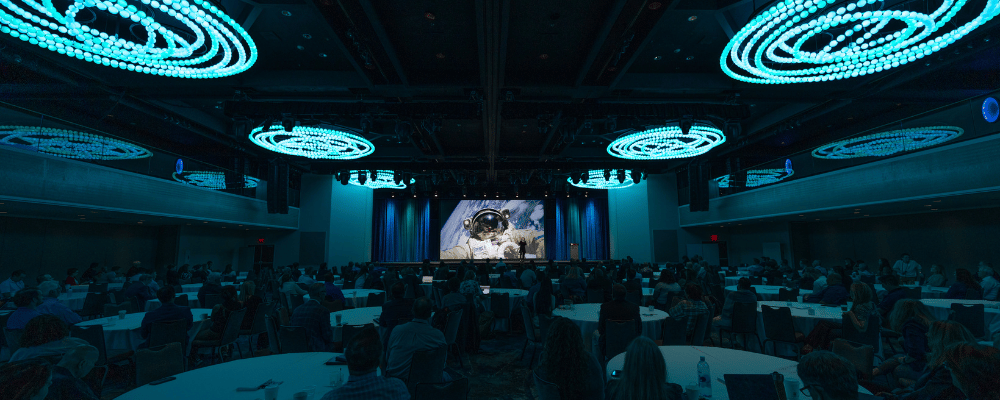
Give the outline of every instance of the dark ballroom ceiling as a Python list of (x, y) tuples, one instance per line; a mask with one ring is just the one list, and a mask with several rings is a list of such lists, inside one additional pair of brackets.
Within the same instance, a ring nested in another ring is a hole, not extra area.
[[(944, 50), (913, 63), (872, 75), (830, 82), (775, 85), (742, 83), (721, 72), (719, 57), (732, 35), (769, 2), (724, 0), (559, 0), (543, 1), (509, 0), (442, 1), (418, 0), (222, 0), (223, 9), (249, 32), (259, 48), (260, 58), (250, 70), (231, 77), (201, 80), (159, 77), (99, 66), (53, 53), (4, 35), (0, 40), (0, 106), (25, 109), (225, 168), (245, 165), (249, 174), (265, 178), (266, 164), (286, 158), (295, 177), (305, 173), (333, 174), (347, 169), (394, 169), (415, 175), (421, 192), (455, 188), (459, 171), (486, 189), (554, 189), (550, 181), (565, 181), (566, 174), (596, 168), (631, 168), (653, 173), (684, 170), (691, 162), (706, 163), (721, 171), (728, 165), (751, 166), (995, 90), (1000, 84), (997, 21), (991, 21)], [(285, 117), (304, 125), (331, 124), (360, 131), (363, 118), (372, 122), (363, 135), (377, 146), (374, 155), (351, 161), (314, 160), (272, 153), (249, 143), (247, 129)], [(727, 142), (694, 160), (630, 161), (609, 156), (605, 149), (622, 131), (664, 123), (687, 115), (726, 128)], [(886, 0), (886, 7), (925, 7), (924, 2)], [(980, 11), (986, 0), (969, 0), (966, 8)]]

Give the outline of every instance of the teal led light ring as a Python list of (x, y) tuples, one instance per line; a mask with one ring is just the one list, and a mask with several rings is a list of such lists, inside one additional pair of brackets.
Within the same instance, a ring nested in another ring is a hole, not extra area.
[(962, 128), (951, 126), (932, 126), (927, 127), (903, 129), (884, 132), (829, 143), (813, 150), (812, 154), (814, 158), (829, 159), (845, 159), (867, 157), (882, 157), (913, 150), (938, 145), (961, 136), (965, 132)]
[(617, 181), (617, 175), (623, 170), (610, 170), (610, 178), (605, 180), (605, 170), (590, 170), (588, 173), (588, 181), (585, 183), (581, 181), (574, 183), (571, 177), (566, 179), (568, 183), (576, 187), (586, 189), (619, 189), (631, 187), (635, 184), (631, 178), (631, 170), (624, 170), (625, 179), (621, 182)]
[(54, 128), (23, 126), (0, 126), (0, 144), (33, 150), (42, 153), (65, 158), (89, 160), (130, 160), (152, 157), (152, 152), (140, 146), (113, 138), (87, 133)]
[[(358, 186), (364, 186), (373, 189), (404, 189), (408, 186), (406, 182), (401, 181), (397, 184), (394, 179), (394, 171), (390, 170), (376, 170), (374, 176), (372, 175), (372, 171), (362, 171), (366, 176), (366, 180), (364, 184), (361, 183), (359, 177), (359, 171), (353, 169), (350, 173), (350, 177), (348, 183)], [(409, 184), (415, 183), (415, 179), (411, 178)]]
[[(172, 173), (173, 179), (179, 182), (210, 189), (221, 190), (229, 188), (236, 188), (231, 185), (227, 185), (225, 173), (217, 171), (190, 171), (182, 174)], [(242, 188), (256, 188), (259, 184), (260, 179), (245, 175), (244, 174)]]
[(255, 128), (248, 137), (251, 141), (261, 147), (276, 152), (315, 159), (333, 159), (342, 160), (357, 159), (372, 154), (375, 146), (369, 141), (357, 135), (337, 130), (315, 127), (295, 126), (290, 133), (285, 131), (282, 125), (272, 125), (269, 130), (262, 127)]
[(691, 127), (688, 133), (684, 134), (678, 126), (663, 126), (623, 136), (615, 140), (607, 147), (607, 151), (610, 155), (620, 158), (638, 160), (656, 160), (682, 158), (698, 156), (725, 142), (726, 138), (722, 131), (714, 127), (696, 124)]
[[(733, 36), (720, 57), (720, 66), (726, 74), (735, 79), (749, 83), (770, 84), (829, 81), (873, 74), (903, 65), (937, 52), (965, 36), (1000, 13), (1000, 0), (985, 0), (982, 11), (964, 23), (952, 20), (966, 5), (966, 0), (945, 0), (936, 8), (924, 13), (907, 10), (882, 10), (883, 2), (876, 0), (783, 0), (776, 3), (759, 14)], [(824, 47), (812, 49), (803, 49), (807, 45)]]
[[(230, 76), (247, 70), (256, 62), (258, 55), (257, 47), (247, 32), (231, 18), (207, 0), (73, 0), (63, 9), (57, 9), (50, 0), (0, 0), (0, 32), (50, 51), (109, 67), (161, 76), (204, 79)], [(146, 37), (133, 40), (120, 37), (118, 31), (104, 32), (105, 24), (77, 21), (77, 14), (84, 9), (103, 16), (131, 21), (132, 24), (141, 25)], [(169, 25), (160, 23), (170, 19)], [(153, 10), (149, 15), (144, 10)]]

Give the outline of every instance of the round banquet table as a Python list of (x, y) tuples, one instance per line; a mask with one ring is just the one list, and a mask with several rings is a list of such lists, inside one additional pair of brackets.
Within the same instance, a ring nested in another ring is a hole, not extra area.
[(83, 285), (72, 285), (70, 286), (71, 292), (88, 292), (89, 290), (89, 284), (85, 284)]
[(432, 295), (433, 289), (433, 285), (436, 284), (443, 282), (448, 282), (444, 280), (433, 280), (433, 283), (421, 283), (420, 286), (423, 290), (425, 296), (430, 298)]
[[(179, 296), (183, 295), (188, 297), (189, 307), (200, 307), (199, 299), (196, 292), (186, 292), (177, 294)], [(145, 308), (144, 312), (150, 312), (160, 307), (162, 304), (159, 299), (152, 299), (146, 301)]]
[[(378, 327), (377, 321), (382, 312), (382, 307), (364, 307), (362, 308), (348, 309), (333, 313), (330, 313), (330, 321), (333, 332), (333, 338), (334, 342), (341, 342), (342, 325), (362, 325), (374, 323)], [(342, 320), (340, 325), (336, 325), (336, 315), (341, 315)]]
[(980, 304), (984, 304), (984, 323), (989, 337), (1000, 331), (1000, 302), (983, 300), (961, 300), (939, 299), (922, 299), (921, 302), (928, 306), (934, 317), (940, 320), (948, 320), (950, 309), (953, 303), (969, 305)]
[[(585, 345), (593, 343), (594, 334), (598, 329), (599, 313), (601, 304), (591, 303), (585, 304), (577, 304), (573, 306), (573, 310), (565, 310), (560, 307), (553, 311), (553, 316), (558, 316), (568, 318), (580, 327)], [(661, 339), (661, 329), (662, 321), (670, 315), (662, 310), (654, 310), (651, 314), (646, 307), (640, 308), (640, 315), (642, 322), (642, 335), (654, 340)], [(600, 353), (595, 351), (596, 354)]]
[[(778, 297), (779, 289), (784, 288), (781, 286), (753, 285), (752, 286), (763, 301), (777, 301)], [(801, 289), (799, 292), (799, 296), (803, 296), (812, 294), (812, 290)], [(727, 286), (725, 289), (726, 293), (737, 291), (737, 286)]]
[[(921, 299), (939, 299), (944, 296), (947, 292), (949, 288), (947, 287), (936, 287), (922, 286), (921, 295)], [(880, 298), (884, 296), (885, 290), (881, 284), (875, 284), (874, 287), (876, 292)], [(900, 285), (901, 287), (905, 287), (910, 288), (918, 287), (918, 285)]]
[(66, 306), (72, 310), (82, 310), (85, 302), (85, 299), (88, 293), (84, 292), (73, 292), (71, 293), (63, 293), (57, 298), (59, 302)]
[[(139, 345), (145, 341), (141, 336), (140, 329), (142, 321), (146, 312), (127, 314), (123, 320), (116, 316), (104, 318), (99, 318), (78, 323), (77, 326), (84, 326), (103, 325), (106, 345), (106, 348), (110, 350), (135, 350)], [(198, 322), (203, 321), (202, 314), (209, 314), (213, 311), (209, 309), (191, 309), (195, 321), (189, 334), (198, 332), (200, 324)], [(114, 325), (110, 325), (109, 321), (113, 321)]]
[(117, 282), (113, 283), (108, 283), (107, 289), (110, 290), (122, 290), (124, 287), (124, 283), (120, 282)]
[(240, 392), (236, 391), (236, 387), (255, 387), (269, 380), (283, 383), (279, 386), (277, 398), (281, 400), (291, 399), (293, 394), (309, 386), (316, 386), (313, 399), (318, 400), (333, 388), (329, 385), (331, 375), (340, 371), (345, 383), (349, 375), (346, 365), (325, 365), (326, 361), (338, 355), (338, 353), (311, 352), (274, 355), (236, 360), (193, 370), (175, 375), (176, 379), (156, 386), (144, 385), (117, 397), (122, 400), (210, 399), (252, 400), (264, 397), (264, 390)]
[[(366, 307), (368, 295), (372, 293), (380, 294), (384, 294), (385, 292), (381, 290), (369, 289), (347, 289), (342, 291), (345, 297), (347, 304), (357, 308), (361, 308)], [(307, 300), (310, 298), (306, 294), (303, 299)]]
[[(198, 283), (194, 284), (188, 284), (180, 285), (184, 293), (191, 292), (198, 292), (203, 285), (203, 283)], [(236, 285), (236, 282), (222, 282), (220, 286), (227, 286)]]
[[(773, 308), (778, 308), (785, 307), (790, 309), (795, 330), (802, 333), (807, 336), (818, 323), (822, 320), (826, 320), (838, 323), (842, 322), (843, 311), (841, 307), (829, 307), (811, 303), (801, 303), (793, 302), (789, 307), (787, 302), (771, 301), (758, 301), (758, 306), (757, 331), (762, 343), (767, 337), (764, 332), (763, 315), (760, 311), (763, 304)], [(782, 352), (789, 350), (788, 346), (780, 345), (779, 348)], [(815, 310), (815, 315), (809, 315), (807, 310), (811, 309)]]
[[(520, 315), (520, 305), (526, 298), (528, 291), (520, 289), (512, 289), (490, 288), (490, 294), (496, 293), (501, 294), (505, 293), (509, 294), (509, 309), (512, 315)], [(507, 331), (509, 330), (509, 317), (496, 322), (495, 328), (496, 330)], [(490, 297), (486, 297), (483, 302), (485, 309), (490, 310), (491, 304)]]
[[(724, 385), (714, 378), (723, 379), (725, 374), (769, 374), (773, 372), (780, 372), (785, 379), (792, 378), (798, 379), (796, 368), (797, 362), (781, 358), (743, 351), (712, 347), (688, 346), (659, 346), (667, 366), (668, 381), (679, 385), (683, 388), (698, 384), (697, 367), (700, 357), (704, 356), (709, 365), (712, 376), (712, 400), (729, 400), (728, 393)], [(605, 376), (610, 377), (612, 370), (622, 370), (626, 353), (622, 353), (608, 361)], [(866, 394), (871, 393), (859, 385), (858, 392)]]

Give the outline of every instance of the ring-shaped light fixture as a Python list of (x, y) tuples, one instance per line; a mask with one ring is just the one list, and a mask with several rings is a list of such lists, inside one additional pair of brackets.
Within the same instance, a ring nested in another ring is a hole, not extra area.
[(728, 188), (731, 186), (730, 175), (728, 174), (716, 178), (714, 179), (718, 184), (718, 188)]
[(273, 125), (266, 131), (263, 126), (253, 129), (249, 137), (252, 142), (263, 148), (280, 153), (316, 159), (331, 159), (346, 160), (360, 158), (374, 153), (374, 145), (364, 138), (354, 134), (332, 129), (313, 127), (295, 126), (290, 133), (285, 130), (283, 125)]
[(33, 150), (38, 152), (65, 158), (88, 160), (126, 160), (146, 158), (153, 156), (150, 151), (140, 146), (108, 137), (81, 132), (54, 128), (23, 126), (0, 126), (0, 144), (8, 145)]
[(679, 126), (664, 126), (622, 136), (614, 141), (607, 147), (607, 151), (610, 155), (620, 158), (638, 160), (656, 160), (682, 158), (698, 156), (725, 142), (726, 138), (722, 131), (714, 127), (700, 124), (695, 124), (690, 128), (688, 134), (683, 134)]
[(732, 78), (749, 83), (776, 84), (838, 80), (876, 73), (903, 65), (937, 52), (965, 36), (1000, 13), (1000, 0), (986, 0), (982, 10), (978, 15), (961, 25), (951, 20), (966, 6), (966, 0), (943, 0), (936, 9), (928, 10), (929, 14), (907, 10), (883, 10), (884, 2), (880, 0), (785, 0), (780, 1), (757, 15), (732, 38), (721, 55), (720, 64), (724, 72)]
[(883, 132), (829, 143), (813, 150), (812, 154), (814, 158), (831, 159), (845, 159), (865, 157), (883, 157), (906, 151), (911, 151), (940, 144), (954, 139), (962, 135), (964, 131), (962, 128), (951, 126), (932, 126), (930, 127), (913, 128)]
[[(360, 171), (365, 173), (366, 177), (366, 181), (363, 185), (359, 179), (359, 171), (353, 169), (350, 173), (350, 178), (348, 183), (359, 186), (364, 186), (373, 189), (404, 189), (408, 186), (406, 182), (401, 181), (397, 184), (394, 179), (394, 170), (376, 170), (374, 176), (372, 175), (372, 171)], [(409, 183), (411, 184), (415, 183), (415, 179), (411, 178)]]
[[(225, 173), (218, 171), (189, 171), (182, 174), (172, 173), (173, 179), (179, 182), (210, 189), (223, 190), (231, 187), (227, 185)], [(259, 186), (260, 179), (250, 176), (244, 175), (242, 188), (255, 188)]]
[[(187, 78), (217, 78), (237, 74), (250, 68), (257, 60), (258, 50), (250, 36), (240, 25), (209, 1), (201, 0), (70, 0), (64, 9), (57, 9), (51, 0), (0, 0), (0, 32), (48, 50), (97, 64), (154, 75)], [(106, 27), (118, 27), (118, 18), (132, 24), (131, 35)], [(80, 21), (77, 16), (85, 9), (99, 16), (89, 21)]]
[[(786, 159), (786, 168), (780, 169), (755, 169), (747, 171), (745, 186), (752, 188), (779, 182), (793, 175), (794, 171), (790, 167)], [(718, 188), (727, 188), (732, 187), (731, 175), (727, 174), (714, 179), (718, 184)]]
[(576, 187), (587, 189), (619, 189), (631, 187), (635, 184), (631, 178), (631, 170), (624, 170), (625, 181), (618, 182), (617, 175), (622, 170), (610, 170), (610, 178), (605, 180), (605, 170), (589, 170), (588, 175), (588, 180), (586, 183), (579, 181), (574, 183), (572, 178), (567, 178), (567, 182)]
[(982, 115), (986, 121), (992, 123), (996, 121), (1000, 115), (1000, 106), (995, 98), (989, 97), (983, 101), (982, 106)]

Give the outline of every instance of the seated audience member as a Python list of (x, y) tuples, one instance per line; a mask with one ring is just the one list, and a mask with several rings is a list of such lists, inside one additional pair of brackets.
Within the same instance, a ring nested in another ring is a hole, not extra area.
[(325, 297), (325, 285), (318, 283), (309, 286), (309, 291), (310, 299), (295, 309), (289, 321), (289, 326), (299, 326), (304, 328), (308, 336), (310, 349), (315, 352), (331, 351), (333, 347), (333, 334), (331, 325), (330, 311), (317, 300)]
[(387, 344), (393, 330), (400, 322), (400, 319), (409, 320), (413, 320), (413, 315), (412, 311), (413, 305), (413, 300), (404, 298), (406, 290), (406, 285), (401, 281), (396, 281), (390, 289), (391, 299), (382, 305), (382, 311), (378, 319), (378, 323), (380, 327), (384, 328), (383, 344)]
[(297, 283), (302, 283), (307, 285), (311, 285), (317, 282), (312, 278), (313, 272), (312, 268), (306, 268), (305, 273), (300, 275), (297, 280)]
[(561, 398), (566, 399), (573, 399), (604, 400), (604, 378), (601, 365), (593, 354), (586, 352), (580, 329), (576, 324), (565, 318), (557, 317), (551, 322), (538, 365), (534, 372), (541, 380), (554, 383), (558, 386)]
[[(854, 329), (859, 332), (865, 332), (869, 329), (880, 329), (881, 322), (877, 322), (871, 327), (869, 322), (872, 316), (880, 317), (873, 299), (873, 295), (869, 286), (864, 283), (858, 282), (851, 285), (850, 298), (853, 307), (844, 314), (848, 316)], [(814, 349), (827, 349), (833, 340), (842, 336), (842, 323), (828, 320), (820, 320), (804, 340), (803, 353), (807, 353)]]
[(67, 325), (58, 318), (52, 315), (41, 315), (32, 319), (25, 327), (20, 343), (22, 347), (13, 354), (10, 359), (11, 362), (41, 357), (45, 358), (54, 357), (60, 357), (74, 347), (88, 345), (83, 339), (69, 337), (69, 331)]
[(753, 276), (762, 276), (765, 269), (760, 260), (761, 259), (753, 258), (753, 264), (747, 268), (748, 272)]
[(445, 281), (449, 279), (450, 271), (449, 267), (443, 262), (440, 262), (438, 267), (435, 271), (433, 275), (433, 280), (443, 280)]
[(593, 269), (587, 283), (587, 290), (601, 290), (603, 294), (603, 302), (611, 301), (612, 297), (612, 281), (606, 277), (605, 272), (603, 268), (598, 267)]
[(858, 386), (855, 368), (851, 362), (836, 354), (826, 351), (816, 351), (802, 357), (797, 366), (797, 373), (804, 389), (808, 391), (810, 398), (816, 400), (858, 400)]
[[(639, 306), (630, 302), (626, 301), (627, 291), (623, 285), (619, 284), (615, 284), (612, 289), (613, 295), (613, 300), (602, 304), (600, 308), (598, 326), (600, 354), (605, 355), (606, 345), (606, 327), (608, 320), (621, 321), (634, 321), (636, 334), (641, 334), (642, 330), (641, 323), (641, 319)], [(614, 356), (613, 354), (606, 356)]]
[(12, 297), (19, 291), (25, 288), (24, 279), (27, 275), (23, 270), (16, 270), (11, 273), (11, 277), (0, 283), (0, 297), (5, 298)]
[[(424, 294), (425, 294), (420, 285), (422, 282), (422, 278), (417, 276), (415, 268), (406, 268), (401, 279), (406, 286), (406, 291), (403, 297), (411, 300)], [(484, 272), (483, 276), (489, 274)]]
[[(194, 358), (198, 353), (198, 349), (202, 344), (198, 342), (212, 342), (220, 339), (232, 313), (242, 308), (242, 304), (237, 300), (237, 289), (233, 286), (224, 286), (220, 294), (223, 300), (221, 304), (216, 305), (213, 309), (211, 316), (211, 324), (210, 329), (203, 330), (196, 335), (192, 344), (192, 365), (198, 361)], [(329, 319), (326, 324), (329, 326)]]
[(99, 400), (90, 387), (82, 380), (94, 367), (99, 357), (98, 349), (89, 345), (75, 347), (67, 352), (53, 369), (51, 383), (46, 400)]
[(79, 280), (82, 283), (90, 284), (95, 282), (97, 278), (98, 270), (98, 263), (91, 263), (88, 268), (83, 271)]
[(124, 292), (124, 296), (127, 298), (137, 298), (139, 310), (145, 309), (145, 302), (156, 298), (155, 291), (149, 286), (153, 280), (153, 276), (146, 274), (139, 275), (139, 280), (128, 285)]
[(410, 396), (406, 385), (400, 379), (379, 375), (378, 368), (382, 357), (383, 347), (378, 334), (374, 329), (364, 329), (357, 334), (346, 344), (344, 353), (347, 363), (349, 374), (347, 382), (325, 394), (321, 400), (359, 399), (373, 400), (409, 400)]
[(177, 321), (180, 320), (186, 322), (186, 329), (190, 330), (193, 324), (193, 316), (189, 307), (181, 306), (175, 304), (176, 292), (173, 286), (165, 286), (157, 292), (157, 298), (161, 301), (161, 306), (152, 311), (145, 313), (140, 326), (140, 334), (143, 339), (148, 339), (153, 324), (159, 322)]
[(847, 290), (842, 284), (841, 276), (836, 273), (831, 273), (827, 278), (827, 285), (819, 291), (815, 291), (811, 294), (804, 296), (803, 301), (809, 303), (831, 304), (835, 305), (844, 304), (847, 299), (849, 294)]
[(906, 379), (911, 382), (919, 378), (923, 373), (927, 365), (927, 353), (931, 351), (930, 345), (927, 339), (929, 331), (934, 323), (934, 318), (926, 305), (918, 300), (904, 299), (896, 303), (896, 306), (889, 315), (889, 328), (902, 334), (901, 346), (904, 353), (892, 357), (889, 362), (884, 363), (875, 372), (884, 374), (892, 371), (897, 379)]
[(997, 380), (1000, 375), (1000, 350), (970, 342), (965, 342), (952, 345), (946, 349), (944, 356), (946, 368), (951, 371), (953, 381), (968, 400), (993, 400), (1000, 399), (1000, 393), (997, 389)]
[(626, 288), (627, 293), (640, 292), (642, 291), (642, 279), (641, 275), (637, 275), (632, 269), (629, 269), (626, 275), (631, 277), (630, 279), (626, 279), (623, 284)]
[(42, 400), (46, 398), (52, 381), (52, 366), (49, 362), (39, 359), (32, 359), (24, 361), (7, 363), (0, 366), (0, 399), (9, 400)]
[(386, 354), (386, 367), (384, 372), (385, 376), (397, 377), (401, 379), (408, 379), (411, 359), (414, 351), (426, 351), (447, 347), (444, 335), (441, 331), (431, 326), (430, 322), (432, 307), (430, 299), (426, 297), (421, 297), (414, 300), (412, 309), (413, 319), (409, 322), (396, 326), (389, 339)]
[(213, 274), (209, 274), (205, 282), (199, 290), (197, 296), (200, 304), (206, 304), (206, 297), (211, 294), (214, 295), (221, 294), (222, 289), (221, 280), (221, 274)]
[(42, 297), (40, 291), (35, 288), (27, 288), (19, 291), (14, 295), (13, 302), (17, 309), (9, 315), (6, 326), (6, 329), (16, 330), (25, 328), (26, 324), (32, 319), (41, 314), (35, 309), (42, 304)]
[(529, 288), (533, 286), (536, 282), (536, 274), (534, 270), (532, 265), (529, 264), (527, 268), (526, 267), (520, 276), (521, 286), (523, 288)]
[(910, 259), (910, 257), (907, 253), (903, 253), (900, 260), (896, 261), (892, 268), (895, 274), (899, 276), (905, 283), (914, 281), (923, 275), (923, 268), (915, 261)]
[(816, 270), (821, 275), (825, 276), (829, 273), (819, 260), (813, 260), (812, 267), (812, 269)]
[(180, 273), (176, 269), (176, 268), (173, 264), (167, 265), (167, 270), (165, 274), (164, 280), (166, 285), (172, 286), (181, 285), (180, 280)]
[[(682, 316), (688, 316), (687, 329), (687, 335), (690, 336), (694, 333), (697, 323), (698, 317), (703, 316), (707, 318), (711, 318), (711, 312), (702, 300), (702, 290), (700, 286), (696, 284), (690, 283), (685, 286), (686, 298), (669, 310), (668, 313), (671, 317), (678, 318)], [(695, 345), (701, 345), (701, 343), (695, 343)]]
[(959, 268), (955, 270), (956, 282), (950, 287), (948, 291), (942, 298), (946, 299), (965, 300), (963, 299), (978, 300), (982, 299), (983, 288), (974, 280), (970, 271), (964, 268)]
[[(304, 295), (309, 293), (300, 287), (295, 281), (290, 274), (284, 274), (281, 278), (281, 287), (280, 292), (286, 295), (296, 294), (297, 295)], [(359, 276), (358, 280), (362, 280), (363, 278)]]
[(237, 277), (237, 272), (233, 270), (233, 269), (231, 264), (227, 264), (221, 274), (222, 277), (228, 279)]
[(930, 268), (930, 275), (926, 278), (925, 284), (934, 287), (942, 287), (946, 286), (946, 279), (942, 272), (942, 268), (936, 264), (932, 264)]
[(72, 286), (79, 285), (79, 282), (77, 281), (77, 277), (79, 274), (79, 268), (69, 268), (67, 271), (67, 276), (63, 283), (66, 285), (70, 285)]
[(990, 267), (985, 265), (978, 268), (978, 276), (981, 278), (980, 285), (982, 289), (982, 296), (983, 300), (995, 301), (998, 300), (998, 291), (1000, 291), (1000, 282), (996, 279), (994, 270)]
[(455, 277), (448, 280), (447, 284), (448, 292), (442, 299), (442, 306), (449, 311), (456, 311), (463, 308), (467, 302), (467, 298), (459, 292), (460, 286), (459, 278)]
[(906, 298), (906, 290), (899, 286), (899, 280), (897, 276), (890, 274), (881, 277), (881, 283), (886, 292), (879, 303), (878, 307), (880, 314), (884, 317), (888, 316), (893, 310), (897, 302), (905, 298)]
[(551, 280), (547, 278), (547, 274), (540, 273), (541, 279), (537, 285), (538, 287), (534, 294), (529, 294), (531, 297), (531, 307), (534, 317), (533, 317), (535, 326), (538, 327), (538, 316), (542, 315), (547, 316), (551, 316), (555, 306), (555, 299)]
[(739, 278), (737, 285), (737, 290), (727, 294), (721, 314), (713, 319), (713, 324), (717, 327), (731, 327), (732, 321), (732, 312), (736, 303), (753, 304), (757, 304), (757, 295), (751, 289), (751, 281), (747, 278)]
[(812, 270), (815, 271), (815, 275), (816, 277), (813, 283), (813, 288), (812, 286), (813, 293), (817, 293), (821, 291), (829, 285), (828, 281), (828, 277), (825, 269), (821, 269), (813, 266)]
[(60, 288), (58, 283), (54, 281), (47, 281), (38, 286), (38, 290), (44, 295), (43, 303), (36, 308), (36, 311), (41, 314), (48, 314), (57, 316), (64, 322), (69, 325), (73, 325), (82, 321), (80, 316), (58, 300), (60, 293)]
[(464, 295), (467, 294), (480, 295), (482, 294), (482, 290), (479, 283), (476, 279), (476, 273), (472, 270), (465, 271), (464, 280), (461, 284), (459, 292)]
[(564, 278), (560, 282), (560, 289), (564, 297), (570, 299), (575, 303), (584, 303), (586, 296), (586, 289), (587, 285), (583, 277), (579, 267), (572, 267)]
[(328, 273), (324, 275), (324, 284), (326, 295), (328, 298), (328, 300), (334, 302), (339, 300), (343, 304), (346, 300), (346, 299), (341, 289), (335, 283), (335, 277), (332, 273)]
[[(369, 274), (369, 270), (367, 266), (361, 265), (363, 266), (358, 267), (359, 269), (355, 276), (356, 277), (354, 289), (370, 289), (372, 284), (370, 275)], [(284, 291), (285, 286), (283, 286)]]
[(931, 345), (921, 366), (925, 367), (918, 370), (907, 365), (907, 359), (911, 355), (898, 355), (890, 358), (873, 370), (873, 376), (891, 374), (902, 388), (891, 392), (894, 396), (909, 400), (926, 399), (951, 399), (960, 400), (964, 399), (959, 389), (953, 385), (951, 374), (944, 364), (946, 360), (946, 351), (951, 345), (961, 343), (975, 343), (975, 339), (970, 331), (959, 323), (952, 321), (934, 321), (928, 334)]
[(652, 340), (644, 336), (639, 336), (628, 345), (620, 379), (613, 379), (608, 382), (606, 398), (610, 400), (645, 400), (649, 399), (666, 400), (681, 400), (685, 397), (680, 385), (668, 382), (668, 373), (663, 354)]

